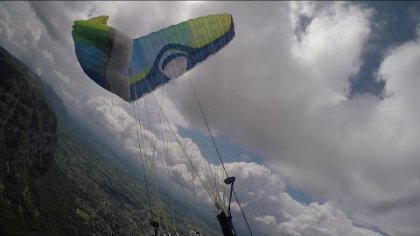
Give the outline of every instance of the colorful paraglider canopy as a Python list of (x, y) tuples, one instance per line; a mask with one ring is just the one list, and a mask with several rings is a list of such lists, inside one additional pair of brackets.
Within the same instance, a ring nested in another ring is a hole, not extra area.
[(231, 41), (235, 35), (233, 20), (231, 14), (217, 14), (190, 20), (168, 27), (133, 40), (121, 32), (107, 25), (108, 16), (100, 16), (87, 20), (78, 20), (74, 22), (72, 34), (75, 45), (76, 56), (84, 72), (96, 83), (127, 101), (133, 101), (149, 93), (170, 80), (179, 77), (199, 63), (204, 61), (207, 57), (217, 52)]

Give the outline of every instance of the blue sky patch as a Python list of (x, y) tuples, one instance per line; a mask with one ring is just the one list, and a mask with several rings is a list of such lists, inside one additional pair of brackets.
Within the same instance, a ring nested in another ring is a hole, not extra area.
[(375, 75), (387, 51), (391, 48), (413, 39), (416, 37), (416, 26), (419, 22), (420, 18), (420, 2), (403, 1), (393, 2), (371, 1), (373, 2), (357, 2), (356, 4), (366, 7), (373, 8), (375, 11), (372, 21), (372, 31), (362, 58), (362, 64), (360, 70), (351, 80), (351, 90), (349, 96), (350, 98), (357, 94), (370, 93), (382, 97), (385, 81), (375, 81)]
[[(262, 164), (262, 159), (255, 153), (238, 144), (229, 141), (229, 137), (225, 136), (214, 136), (215, 141), (222, 156), (223, 162), (236, 162), (240, 161), (247, 162), (254, 162), (258, 164)], [(193, 142), (197, 144), (199, 148), (202, 153), (211, 164), (219, 164), (220, 162), (211, 140), (211, 137), (200, 132), (178, 127), (179, 135), (184, 138), (189, 138), (193, 140)]]

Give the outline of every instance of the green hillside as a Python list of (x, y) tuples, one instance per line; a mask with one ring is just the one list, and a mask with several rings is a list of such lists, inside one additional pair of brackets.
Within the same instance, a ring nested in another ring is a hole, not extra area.
[[(142, 175), (134, 162), (120, 157), (73, 121), (60, 98), (55, 94), (53, 90), (25, 66), (6, 51), (0, 47), (0, 210), (0, 235), (150, 235), (149, 216), (146, 212), (147, 207)], [(179, 223), (184, 221), (186, 205), (175, 198), (175, 220)], [(201, 220), (200, 225), (205, 228), (205, 235), (215, 235), (208, 224)], [(185, 224), (178, 224), (178, 230), (184, 235), (188, 235)], [(211, 226), (217, 227), (212, 219)]]

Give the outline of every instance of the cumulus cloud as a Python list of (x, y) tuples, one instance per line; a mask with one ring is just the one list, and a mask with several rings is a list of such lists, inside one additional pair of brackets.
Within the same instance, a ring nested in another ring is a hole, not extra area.
[(420, 71), (417, 65), (420, 61), (420, 44), (418, 38), (412, 41), (407, 42), (389, 51), (388, 55), (384, 59), (378, 71), (378, 79), (386, 80), (385, 92), (389, 96), (381, 103), (377, 105), (375, 112), (375, 117), (378, 122), (382, 122), (388, 129), (382, 131), (380, 141), (384, 144), (389, 144), (389, 147), (383, 147), (385, 153), (380, 157), (375, 157), (377, 162), (379, 158), (385, 163), (381, 165), (383, 172), (376, 170), (374, 174), (382, 179), (373, 191), (384, 196), (369, 202), (380, 215), (378, 218), (384, 225), (389, 221), (397, 222), (402, 225), (391, 230), (397, 235), (418, 235), (419, 229), (414, 223), (414, 219), (419, 217), (418, 214), (420, 207), (420, 192), (418, 191), (420, 182), (420, 176), (417, 171), (420, 166), (420, 162), (417, 157), (420, 150), (416, 142), (420, 135), (420, 128), (417, 121), (419, 114), (416, 108), (416, 103), (419, 99), (417, 89), (420, 85), (416, 79)]
[(301, 236), (305, 235), (318, 236), (326, 236), (328, 235), (333, 236), (335, 235), (352, 236), (364, 235), (379, 236), (380, 234), (369, 230), (353, 226), (352, 222), (341, 212), (327, 202), (327, 203), (321, 205), (317, 203), (312, 203), (306, 207), (303, 212), (289, 221), (283, 223), (278, 226), (279, 230), (283, 235), (290, 236)]
[[(256, 26), (249, 31), (240, 11), (234, 16), (241, 23), (236, 26), (237, 37), (219, 60), (229, 62), (217, 64), (214, 60), (196, 70), (199, 78), (198, 94), (205, 110), (212, 121), (212, 128), (220, 132), (225, 131), (229, 102), (232, 122), (230, 126), (231, 134), (239, 142), (258, 151), (289, 183), (307, 191), (316, 199), (329, 199), (342, 203), (343, 210), (347, 206), (369, 215), (369, 221), (376, 222), (386, 231), (398, 235), (413, 235), (420, 230), (407, 216), (401, 222), (400, 228), (393, 224), (404, 213), (398, 212), (409, 206), (418, 208), (418, 166), (418, 149), (415, 144), (419, 134), (416, 107), (418, 85), (415, 79), (418, 73), (417, 42), (409, 42), (393, 51), (390, 55), (400, 55), (397, 60), (385, 59), (377, 78), (386, 81), (385, 92), (388, 97), (381, 99), (372, 95), (358, 95), (349, 100), (350, 80), (360, 69), (364, 47), (371, 32), (372, 10), (344, 2), (328, 4), (293, 3), (287, 18), (278, 17), (282, 11), (273, 7), (270, 11), (277, 11), (274, 25), (265, 18), (257, 19), (250, 25)], [(193, 117), (196, 124), (203, 123), (194, 100), (188, 89), (173, 92), (177, 99), (175, 103), (186, 117)], [(262, 4), (252, 9), (256, 12), (262, 11), (266, 6)], [(381, 219), (379, 214), (388, 214), (380, 223), (371, 218)], [(412, 210), (405, 213), (417, 219)], [(230, 89), (229, 80), (234, 82), (234, 90)], [(299, 25), (301, 32), (297, 36), (296, 29)]]
[(268, 225), (271, 224), (276, 224), (276, 218), (274, 216), (268, 215), (266, 215), (262, 217), (260, 216), (254, 217), (255, 221), (263, 223)]
[[(80, 109), (85, 111), (90, 118), (97, 124), (97, 128), (104, 132), (100, 135), (111, 136), (115, 146), (119, 148), (128, 155), (142, 160), (147, 170), (148, 179), (159, 179), (160, 184), (170, 188), (173, 193), (189, 199), (193, 196), (192, 189), (192, 181), (195, 185), (196, 197), (201, 204), (207, 203), (207, 207), (212, 207), (212, 201), (203, 184), (214, 194), (217, 190), (214, 185), (214, 178), (224, 179), (222, 167), (208, 163), (198, 147), (191, 139), (180, 137), (176, 131), (177, 127), (162, 121), (160, 129), (153, 124), (149, 127), (146, 120), (140, 124), (116, 102), (111, 99), (103, 97), (98, 97), (80, 105)], [(347, 230), (349, 234), (342, 235), (377, 235), (370, 231), (353, 226), (345, 214), (330, 204), (320, 204), (316, 203), (306, 206), (291, 198), (289, 194), (285, 192), (285, 185), (280, 176), (264, 166), (255, 163), (239, 162), (226, 163), (227, 171), (238, 179), (235, 184), (235, 188), (243, 208), (251, 218), (251, 223), (256, 231), (271, 235), (292, 232), (301, 232), (295, 226), (303, 220), (310, 218), (313, 222), (300, 230), (319, 232), (330, 232), (323, 235), (333, 235)], [(240, 221), (241, 216), (239, 211), (239, 207), (234, 201), (231, 207), (239, 229), (244, 229), (244, 225)], [(228, 189), (219, 186), (220, 195), (226, 204)], [(326, 223), (318, 224), (322, 217), (328, 219)], [(146, 110), (139, 103), (138, 110)], [(200, 174), (201, 181), (195, 173), (195, 169)], [(317, 210), (325, 210), (330, 210), (323, 214)], [(183, 147), (189, 155), (184, 156)], [(167, 131), (164, 135), (157, 130)], [(140, 150), (138, 140), (140, 140)], [(358, 234), (354, 232), (363, 232)], [(153, 128), (154, 132), (150, 132)]]
[(55, 61), (51, 53), (44, 49), (41, 50), (41, 55), (50, 61), (51, 64), (54, 64), (54, 60)]
[[(356, 73), (359, 66), (363, 45), (366, 41), (369, 33), (369, 22), (370, 12), (347, 3), (334, 3), (320, 7), (308, 26), (300, 41), (296, 38), (289, 14), (282, 14), (288, 6), (277, 8), (263, 4), (255, 7), (248, 13), (270, 11), (275, 17), (267, 22), (267, 18), (258, 18), (248, 23), (253, 26), (250, 32), (246, 21), (242, 18), (247, 13), (239, 12), (235, 14), (237, 21), (243, 23), (236, 26), (237, 37), (218, 60), (227, 62), (219, 65), (224, 70), (215, 70), (217, 61), (211, 61), (204, 67), (199, 68), (199, 79), (198, 94), (209, 119), (213, 121), (213, 129), (223, 130), (228, 112), (231, 117), (230, 129), (234, 138), (239, 142), (253, 148), (263, 155), (266, 160), (278, 166), (278, 170), (296, 185), (301, 186), (313, 194), (322, 197), (330, 193), (331, 187), (341, 187), (335, 176), (339, 174), (338, 168), (346, 165), (338, 155), (340, 151), (334, 148), (345, 128), (352, 129), (358, 125), (347, 125), (346, 121), (368, 119), (362, 112), (369, 113), (369, 104), (375, 104), (375, 98), (348, 100), (346, 96), (349, 89), (349, 78)], [(196, 123), (201, 123), (202, 119), (197, 112), (197, 107), (188, 87), (176, 93), (176, 103), (186, 117), (193, 117)], [(233, 92), (229, 90), (229, 80), (234, 81)], [(231, 105), (228, 111), (225, 101), (230, 101)], [(332, 127), (337, 133), (328, 132)]]

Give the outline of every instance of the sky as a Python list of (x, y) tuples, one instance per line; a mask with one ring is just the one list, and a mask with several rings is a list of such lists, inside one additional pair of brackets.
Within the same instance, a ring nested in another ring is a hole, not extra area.
[[(419, 144), (420, 132), (418, 104), (420, 83), (420, 4), (416, 2), (274, 2), (205, 2), (74, 2), (20, 2), (0, 2), (0, 45), (24, 62), (54, 88), (76, 119), (86, 124), (124, 155), (136, 157), (138, 152), (133, 106), (95, 84), (85, 75), (76, 58), (71, 33), (73, 21), (101, 15), (109, 15), (109, 25), (135, 38), (191, 18), (225, 12), (231, 13), (235, 24), (235, 37), (229, 45), (184, 76), (168, 83), (137, 103), (144, 129), (139, 138), (151, 148), (144, 150), (146, 158), (153, 158), (157, 172), (166, 171), (173, 184), (189, 188), (191, 181), (197, 182), (198, 201), (210, 202), (205, 191), (191, 173), (191, 166), (181, 159), (180, 142), (191, 152), (191, 160), (198, 170), (205, 172), (207, 167), (205, 159), (209, 160), (211, 168), (221, 171), (210, 145), (204, 124), (189, 83), (190, 78), (195, 87), (217, 143), (221, 146), (229, 174), (237, 177), (236, 190), (252, 227), (261, 234), (294, 236), (313, 235), (385, 235), (408, 236), (420, 235), (420, 171)], [(169, 122), (164, 122), (159, 114), (158, 103), (162, 105)], [(234, 219), (240, 219), (237, 205), (233, 205)], [(238, 227), (243, 229), (243, 223), (238, 222)], [(172, 130), (174, 135), (166, 135)]]

